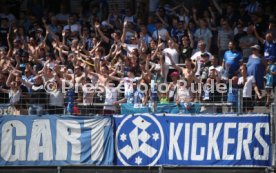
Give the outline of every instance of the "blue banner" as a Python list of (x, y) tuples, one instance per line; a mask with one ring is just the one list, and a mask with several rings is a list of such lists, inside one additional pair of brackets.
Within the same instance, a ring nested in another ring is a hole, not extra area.
[(174, 165), (182, 165), (191, 166), (195, 165), (210, 166), (271, 166), (270, 148), (271, 144), (270, 137), (269, 116), (265, 115), (198, 115), (194, 116), (188, 115), (178, 115), (160, 114), (155, 115), (146, 113), (142, 114), (115, 116), (116, 142), (115, 148), (116, 154), (115, 163), (118, 165)]
[(0, 123), (1, 136), (0, 141), (0, 165), (27, 165), (31, 166), (42, 165), (56, 165), (79, 164), (110, 165), (113, 165), (114, 152), (113, 129), (113, 121), (111, 117), (102, 117), (98, 116), (88, 117), (64, 116), (55, 116), (50, 116), (0, 116)]
[[(147, 106), (141, 104), (137, 106), (137, 105), (132, 104), (128, 103), (123, 103), (125, 104), (121, 104), (120, 109), (121, 107), (121, 113), (124, 114), (128, 114), (145, 113), (149, 113), (153, 112), (158, 113), (169, 113), (174, 114), (178, 113), (193, 114), (199, 113), (201, 108), (200, 103), (190, 103), (186, 105), (185, 106), (182, 102), (178, 105), (171, 103), (162, 104), (158, 103), (155, 111), (151, 111), (154, 109), (150, 106), (145, 105)], [(189, 105), (189, 109), (187, 109), (187, 105)]]

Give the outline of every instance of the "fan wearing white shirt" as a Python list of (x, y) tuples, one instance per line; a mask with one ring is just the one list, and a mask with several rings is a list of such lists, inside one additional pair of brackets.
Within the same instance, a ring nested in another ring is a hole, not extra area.
[(261, 99), (262, 97), (260, 93), (256, 84), (256, 82), (254, 76), (247, 76), (247, 69), (246, 65), (244, 65), (240, 67), (240, 71), (242, 76), (238, 79), (238, 85), (242, 86), (243, 88), (242, 95), (243, 93), (243, 111), (250, 112), (252, 112), (254, 109), (253, 104), (252, 93), (253, 89), (252, 91), (253, 88), (256, 93), (258, 98)]
[(202, 63), (201, 62), (202, 56), (200, 55), (204, 54), (208, 54), (210, 58), (211, 57), (212, 57), (211, 53), (207, 52), (206, 51), (206, 45), (204, 41), (202, 40), (201, 39), (198, 43), (198, 45), (199, 51), (195, 52), (192, 56), (191, 59), (194, 65), (197, 65), (197, 70), (196, 75), (199, 75)]
[(122, 45), (125, 50), (126, 48), (126, 50), (128, 54), (128, 57), (132, 51), (133, 52), (134, 49), (138, 49), (138, 42), (139, 42), (137, 37), (137, 33), (136, 32), (134, 37), (133, 35), (130, 39), (130, 43), (129, 44), (125, 43), (126, 34), (127, 30), (128, 23), (125, 21), (124, 23), (122, 36), (121, 38), (121, 42), (123, 43)]
[(63, 30), (66, 31), (64, 30), (69, 30), (71, 31), (71, 35), (76, 36), (74, 35), (78, 35), (81, 30), (81, 28), (76, 22), (75, 24), (75, 20), (73, 16), (69, 16), (68, 20), (68, 24), (64, 26)]
[[(173, 42), (174, 41), (170, 39), (170, 40), (167, 41), (168, 47), (163, 50), (163, 54), (165, 55), (165, 63), (168, 67), (169, 65), (169, 69), (166, 69), (166, 73), (165, 71), (166, 76), (164, 76), (167, 80), (168, 81), (170, 82), (171, 80), (171, 78), (167, 75), (173, 72), (174, 71), (174, 67), (172, 65), (171, 59), (174, 63), (178, 64), (179, 63), (179, 59), (178, 46), (177, 44)], [(168, 57), (170, 56), (171, 58)]]
[(152, 36), (156, 41), (160, 36), (162, 40), (162, 41), (166, 41), (168, 36), (168, 32), (167, 29), (166, 29), (162, 26), (162, 22), (159, 20), (157, 20), (155, 24), (156, 28), (157, 29), (153, 32)]

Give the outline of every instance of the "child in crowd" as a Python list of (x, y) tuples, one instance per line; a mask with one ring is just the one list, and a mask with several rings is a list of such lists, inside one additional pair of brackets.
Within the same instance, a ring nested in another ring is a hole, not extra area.
[(274, 89), (276, 81), (276, 63), (275, 58), (274, 56), (270, 56), (267, 60), (268, 62), (268, 66), (267, 66), (265, 78), (266, 80), (265, 86), (267, 95), (266, 100), (266, 106), (267, 108), (270, 104), (271, 90)]

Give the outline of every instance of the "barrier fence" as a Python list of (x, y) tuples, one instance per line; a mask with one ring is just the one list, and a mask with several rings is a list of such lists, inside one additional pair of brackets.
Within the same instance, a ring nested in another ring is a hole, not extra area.
[[(275, 96), (271, 95), (269, 101), (267, 101), (265, 91), (262, 92), (262, 99), (258, 99), (254, 94), (252, 99), (243, 98), (242, 94), (242, 90), (237, 90), (234, 96), (222, 94), (211, 95), (208, 99), (201, 97), (198, 99), (192, 97), (192, 101), (185, 100), (177, 101), (173, 98), (163, 99), (160, 95), (154, 101), (150, 96), (144, 95), (142, 99), (136, 97), (138, 96), (124, 97), (124, 95), (113, 96), (93, 94), (89, 96), (82, 93), (60, 93), (62, 92), (54, 93), (44, 93), (36, 94), (39, 96), (34, 98), (31, 93), (26, 93), (22, 94), (20, 100), (14, 104), (9, 98), (0, 98), (2, 102), (0, 102), (0, 115), (10, 114), (17, 115), (45, 115), (49, 114), (56, 115), (88, 115), (103, 114), (108, 115), (117, 114), (140, 113), (150, 112), (153, 113), (189, 113), (193, 114), (197, 113), (235, 113), (239, 114), (246, 113), (270, 113), (271, 105), (273, 97)], [(116, 102), (121, 100), (121, 103)]]

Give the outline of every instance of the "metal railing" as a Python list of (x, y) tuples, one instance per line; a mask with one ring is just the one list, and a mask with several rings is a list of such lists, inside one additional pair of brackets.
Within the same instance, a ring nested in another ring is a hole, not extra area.
[[(0, 98), (0, 115), (6, 115), (10, 114), (19, 115), (29, 115), (33, 112), (41, 111), (39, 115), (47, 114), (66, 115), (64, 114), (81, 115), (110, 114), (119, 114), (122, 112), (121, 108), (123, 103), (114, 105), (112, 101), (122, 100), (124, 97), (123, 93), (116, 98), (107, 98), (103, 96), (94, 95), (89, 98), (85, 97), (81, 94), (74, 94), (70, 96), (66, 93), (59, 95), (59, 96), (47, 93), (41, 94), (42, 97), (34, 98), (28, 93), (23, 93), (21, 96), (19, 101), (12, 104), (9, 104), (10, 100), (7, 95), (5, 98)], [(130, 108), (136, 110), (138, 114), (141, 107), (148, 108), (150, 112), (158, 112), (157, 109), (165, 105), (175, 106), (179, 108), (181, 107), (189, 111), (188, 107), (192, 106), (193, 107), (197, 106), (195, 113), (237, 113), (239, 114), (251, 112), (258, 113), (271, 113), (272, 106), (266, 107), (265, 93), (263, 90), (263, 99), (259, 100), (254, 98), (251, 100), (244, 99), (242, 96), (242, 91), (239, 89), (236, 99), (229, 101), (226, 94), (212, 95), (208, 100), (204, 100), (202, 96), (192, 102), (181, 102), (177, 104), (175, 101), (166, 101), (165, 103), (161, 101), (152, 101), (149, 95), (144, 96), (147, 101), (142, 104), (142, 102), (134, 103), (133, 99), (126, 99), (125, 102), (129, 104)]]

